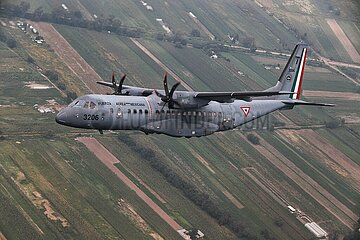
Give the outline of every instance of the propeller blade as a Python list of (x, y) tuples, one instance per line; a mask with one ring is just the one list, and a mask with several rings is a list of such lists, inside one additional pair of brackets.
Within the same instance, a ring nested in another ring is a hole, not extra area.
[(115, 91), (116, 89), (116, 85), (115, 74), (113, 70), (112, 75), (112, 84)]
[(169, 98), (169, 92), (167, 80), (167, 72), (165, 72), (164, 79), (163, 81), (165, 94), (166, 98)]
[(166, 97), (166, 96), (162, 94), (156, 90), (155, 89), (155, 94), (162, 99)]
[(121, 80), (120, 78), (119, 87), (118, 85), (117, 89), (116, 93), (118, 94), (121, 94), (122, 93), (122, 89), (123, 83), (126, 77), (126, 74), (123, 74)]
[(173, 95), (176, 89), (181, 83), (182, 82), (178, 82), (176, 83), (175, 83), (171, 89), (170, 93), (169, 94), (169, 99), (171, 99), (172, 101)]

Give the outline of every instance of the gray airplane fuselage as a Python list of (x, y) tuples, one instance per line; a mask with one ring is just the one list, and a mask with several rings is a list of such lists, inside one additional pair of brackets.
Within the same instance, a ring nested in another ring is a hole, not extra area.
[(177, 137), (199, 137), (209, 135), (216, 132), (230, 130), (277, 110), (284, 109), (291, 109), (296, 105), (319, 106), (335, 106), (332, 104), (308, 102), (300, 100), (301, 89), (307, 52), (306, 44), (298, 43), (294, 49), (276, 85), (263, 91), (233, 92), (199, 92), (175, 91), (181, 82), (175, 84), (169, 90), (166, 73), (164, 77), (164, 90), (156, 90), (122, 85), (126, 75), (121, 78), (118, 85), (113, 74), (111, 83), (102, 81), (97, 83), (115, 89), (114, 95), (87, 95), (79, 97), (57, 115), (56, 120), (59, 124), (80, 128), (103, 130), (139, 130), (147, 133), (160, 133)]
[(154, 94), (146, 97), (135, 96), (99, 95), (93, 94), (79, 97), (57, 115), (56, 120), (59, 124), (80, 128), (106, 130), (138, 130), (148, 133), (161, 133), (172, 136), (179, 137), (198, 137), (208, 135), (218, 131), (223, 131), (233, 129), (257, 118), (279, 109), (288, 107), (279, 100), (253, 100), (251, 101), (235, 100), (231, 103), (220, 103), (215, 101), (211, 101), (204, 107), (193, 109), (170, 109)]

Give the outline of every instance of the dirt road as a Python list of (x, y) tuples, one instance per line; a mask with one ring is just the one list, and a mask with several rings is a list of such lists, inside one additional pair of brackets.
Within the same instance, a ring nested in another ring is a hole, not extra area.
[(346, 35), (342, 29), (338, 24), (335, 19), (326, 19), (327, 22), (330, 27), (339, 40), (342, 44), (349, 55), (354, 62), (360, 63), (360, 56), (356, 49)]
[(83, 137), (75, 139), (82, 143), (105, 165), (127, 186), (132, 190), (150, 207), (166, 222), (176, 231), (183, 229), (180, 225), (176, 222), (163, 210), (149, 197), (113, 164), (121, 162), (110, 152), (101, 144), (94, 138), (88, 137)]

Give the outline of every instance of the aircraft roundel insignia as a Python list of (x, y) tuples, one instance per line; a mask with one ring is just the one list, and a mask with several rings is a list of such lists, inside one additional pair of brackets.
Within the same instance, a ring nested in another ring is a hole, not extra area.
[(245, 116), (246, 117), (247, 117), (250, 111), (250, 107), (248, 106), (243, 106), (241, 107), (240, 107), (243, 112)]

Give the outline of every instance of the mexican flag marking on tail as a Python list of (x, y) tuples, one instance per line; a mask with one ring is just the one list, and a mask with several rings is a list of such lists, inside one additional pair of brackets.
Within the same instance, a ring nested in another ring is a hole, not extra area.
[(304, 48), (302, 53), (300, 61), (301, 61), (296, 70), (295, 79), (295, 80), (292, 87), (291, 92), (295, 92), (295, 93), (290, 95), (290, 98), (295, 99), (300, 99), (302, 81), (303, 79), (305, 65), (307, 52), (307, 48)]

